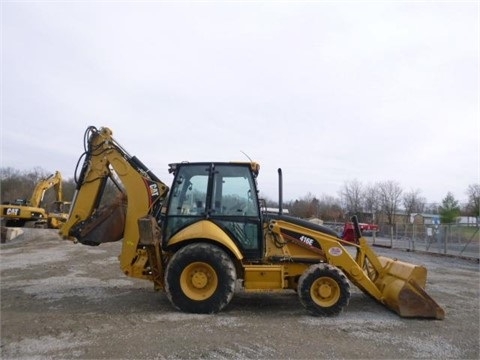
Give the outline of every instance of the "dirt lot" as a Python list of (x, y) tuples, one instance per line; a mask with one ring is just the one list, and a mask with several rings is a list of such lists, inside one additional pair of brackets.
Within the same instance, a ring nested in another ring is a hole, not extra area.
[(443, 359), (479, 359), (479, 289), (480, 285), (479, 266), (475, 261), (377, 248), (377, 252), (427, 266), (429, 273), (427, 291), (446, 311), (446, 320), (403, 319), (355, 289), (348, 308), (336, 318), (317, 318), (306, 314), (294, 292), (251, 294), (239, 291), (225, 311), (215, 315), (196, 315), (181, 313), (173, 309), (163, 293), (154, 291), (150, 282), (125, 277), (120, 271), (117, 259), (121, 243), (104, 244), (99, 247), (91, 247), (60, 240), (54, 230), (29, 229), (21, 236), (0, 246), (1, 294), (1, 359), (79, 358), (84, 359), (245, 359), (311, 359), (328, 358), (403, 359), (420, 358)]

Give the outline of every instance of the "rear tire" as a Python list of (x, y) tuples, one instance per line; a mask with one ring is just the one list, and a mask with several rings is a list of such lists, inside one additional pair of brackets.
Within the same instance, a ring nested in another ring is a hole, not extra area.
[(299, 280), (298, 287), (298, 295), (302, 304), (312, 315), (319, 316), (329, 316), (336, 315), (342, 311), (348, 304), (350, 297), (350, 286), (346, 277), (339, 269), (331, 265), (322, 263), (310, 266), (302, 275)]
[(218, 312), (228, 305), (232, 298), (235, 290), (236, 274), (235, 268), (231, 259), (224, 251), (217, 246), (205, 243), (197, 243), (186, 246), (178, 251), (171, 259), (166, 269), (165, 280), (166, 294), (173, 306), (182, 311), (192, 313), (214, 313)]

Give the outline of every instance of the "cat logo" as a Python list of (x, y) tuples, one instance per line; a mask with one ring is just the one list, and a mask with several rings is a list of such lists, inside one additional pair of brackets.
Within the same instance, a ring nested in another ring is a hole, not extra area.
[(157, 196), (159, 196), (159, 192), (158, 185), (154, 183), (149, 185), (150, 191), (152, 197)]
[(18, 208), (7, 208), (5, 212), (5, 215), (12, 216), (19, 216), (20, 212), (20, 209)]

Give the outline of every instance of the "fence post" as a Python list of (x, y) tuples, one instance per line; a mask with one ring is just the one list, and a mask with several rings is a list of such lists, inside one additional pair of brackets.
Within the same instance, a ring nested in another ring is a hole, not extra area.
[(390, 225), (390, 248), (393, 248), (393, 233), (394, 233), (393, 229), (393, 225)]
[(415, 235), (416, 237), (415, 230), (415, 224), (412, 224), (412, 240), (411, 238), (412, 244), (412, 251), (415, 251)]
[(450, 231), (451, 228), (450, 227), (451, 225), (449, 224), (445, 226), (444, 244), (444, 254), (447, 254), (447, 244)]

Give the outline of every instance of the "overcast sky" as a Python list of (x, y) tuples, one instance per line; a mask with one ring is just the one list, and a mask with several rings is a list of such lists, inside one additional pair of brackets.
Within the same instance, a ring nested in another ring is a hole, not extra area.
[(5, 1), (1, 3), (2, 45), (1, 92), (1, 166), (25, 170), (41, 167), (50, 173), (60, 169), (65, 179), (73, 177), (76, 162), (83, 150), (83, 135), (88, 125), (111, 127), (116, 139), (130, 154), (135, 155), (165, 182), (172, 182), (167, 170), (168, 163), (183, 161), (229, 161), (248, 160), (244, 153), (261, 164), (259, 191), (273, 200), (277, 199), (277, 168), (282, 167), (284, 175), (284, 200), (292, 200), (309, 194), (337, 196), (345, 182), (355, 179), (366, 185), (388, 180), (398, 181), (405, 191), (419, 189), (428, 202), (440, 202), (450, 190), (459, 201), (466, 201), (466, 190), (469, 184), (479, 183), (480, 149), (479, 1), (274, 2), (248, 2), (64, 1)]

